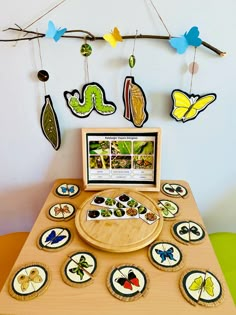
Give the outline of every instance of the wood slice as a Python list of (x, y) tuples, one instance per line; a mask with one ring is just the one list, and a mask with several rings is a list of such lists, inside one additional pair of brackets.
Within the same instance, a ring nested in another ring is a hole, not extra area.
[[(99, 249), (111, 252), (131, 252), (142, 248), (150, 244), (157, 238), (161, 231), (163, 226), (163, 218), (161, 212), (158, 207), (156, 202), (142, 193), (130, 190), (114, 189), (101, 191), (93, 195), (84, 202), (78, 210), (75, 217), (75, 224), (78, 232), (82, 239), (91, 245)], [(87, 220), (87, 214), (89, 210), (94, 210), (101, 209), (100, 205), (91, 204), (96, 197), (112, 198), (114, 199), (122, 195), (126, 195), (132, 198), (140, 204), (144, 206), (158, 216), (157, 220), (151, 224), (148, 224), (144, 219), (142, 214), (139, 218), (129, 219), (122, 219), (119, 218), (103, 220)]]
[(47, 266), (41, 263), (32, 263), (21, 266), (10, 278), (9, 285), (9, 292), (12, 297), (18, 300), (24, 301), (33, 299), (44, 293), (48, 287), (51, 280), (51, 276)]
[(122, 301), (127, 302), (135, 301), (141, 297), (145, 297), (148, 292), (149, 288), (149, 277), (145, 271), (139, 266), (132, 264), (123, 264), (118, 266), (114, 266), (108, 275), (107, 280), (107, 287), (111, 294), (118, 299)]

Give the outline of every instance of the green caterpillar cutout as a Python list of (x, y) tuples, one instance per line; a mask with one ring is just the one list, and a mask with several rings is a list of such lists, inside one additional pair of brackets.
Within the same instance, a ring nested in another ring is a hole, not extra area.
[(84, 85), (81, 94), (81, 99), (80, 94), (78, 90), (73, 90), (71, 93), (67, 91), (64, 92), (64, 96), (66, 100), (68, 106), (73, 114), (81, 118), (84, 118), (89, 116), (94, 108), (99, 114), (104, 115), (108, 115), (113, 114), (116, 110), (116, 106), (113, 102), (107, 101), (105, 96), (105, 92), (101, 86), (97, 83), (94, 82)]

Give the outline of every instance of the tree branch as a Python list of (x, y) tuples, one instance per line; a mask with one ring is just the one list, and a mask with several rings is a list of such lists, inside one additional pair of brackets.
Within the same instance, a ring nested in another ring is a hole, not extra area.
[[(30, 31), (22, 28), (16, 24), (17, 28), (10, 27), (2, 31), (13, 31), (20, 32), (24, 34), (24, 37), (21, 37), (13, 39), (0, 39), (0, 42), (9, 42), (18, 41), (33, 40), (38, 38), (42, 38), (46, 36), (46, 34), (38, 32)], [(92, 33), (85, 30), (67, 30), (63, 36), (61, 37), (66, 38), (68, 38), (81, 39), (93, 41), (99, 40), (103, 40), (105, 39), (101, 36), (94, 36)], [(139, 34), (140, 35), (134, 34), (136, 35), (125, 35), (121, 37), (125, 40), (128, 39), (153, 39), (168, 40), (171, 38), (168, 36), (155, 35), (151, 35), (145, 34), (147, 35)], [(202, 45), (215, 53), (220, 56), (223, 56), (227, 53), (220, 50), (215, 47), (204, 41), (202, 41)], [(66, 35), (72, 33), (81, 33), (85, 35)], [(30, 36), (27, 35), (32, 35)]]

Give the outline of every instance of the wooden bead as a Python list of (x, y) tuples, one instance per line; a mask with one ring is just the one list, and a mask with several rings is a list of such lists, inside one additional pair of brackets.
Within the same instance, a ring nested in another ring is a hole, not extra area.
[(81, 46), (81, 50), (80, 51), (82, 55), (86, 57), (91, 55), (92, 51), (92, 47), (88, 44), (84, 44)]
[(135, 66), (136, 60), (134, 55), (131, 55), (129, 58), (129, 64), (130, 68), (133, 68)]
[(40, 70), (37, 75), (38, 79), (43, 82), (45, 82), (49, 79), (49, 75), (47, 71), (45, 70)]

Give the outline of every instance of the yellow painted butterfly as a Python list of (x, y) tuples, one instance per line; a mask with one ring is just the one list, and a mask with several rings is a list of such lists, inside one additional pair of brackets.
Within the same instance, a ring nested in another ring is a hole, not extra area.
[(39, 274), (39, 272), (37, 268), (33, 268), (30, 272), (28, 276), (24, 274), (20, 274), (17, 278), (18, 283), (21, 284), (21, 288), (22, 292), (26, 291), (28, 289), (30, 282), (31, 281), (37, 283), (39, 283), (43, 281), (42, 277)]
[(103, 37), (112, 47), (116, 47), (117, 43), (118, 42), (122, 42), (123, 40), (117, 27), (114, 27), (114, 30), (110, 33), (104, 35)]
[(212, 280), (210, 276), (208, 277), (204, 280), (202, 276), (198, 276), (200, 277), (195, 278), (191, 285), (190, 284), (189, 290), (195, 291), (197, 290), (201, 290), (199, 291), (205, 290), (212, 298), (214, 295), (214, 285)]
[(172, 94), (171, 94), (173, 102), (173, 106), (172, 111), (170, 115), (177, 121), (181, 121), (186, 122), (186, 121), (195, 119), (200, 112), (206, 109), (206, 107), (216, 100), (216, 94), (212, 93), (201, 96), (192, 94), (187, 94), (187, 93), (177, 89), (173, 90)]

